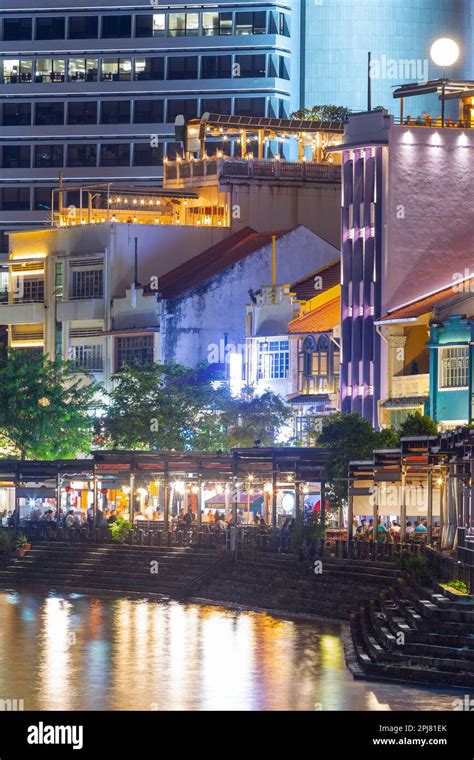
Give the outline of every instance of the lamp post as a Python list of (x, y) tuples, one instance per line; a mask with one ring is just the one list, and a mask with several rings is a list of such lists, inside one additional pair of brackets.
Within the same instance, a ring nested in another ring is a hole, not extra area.
[(446, 76), (446, 69), (454, 65), (459, 60), (460, 50), (458, 45), (453, 39), (447, 38), (439, 38), (431, 45), (430, 54), (433, 63), (443, 69), (442, 80), (443, 80), (441, 93), (442, 107), (441, 126), (444, 127), (445, 121), (445, 98)]

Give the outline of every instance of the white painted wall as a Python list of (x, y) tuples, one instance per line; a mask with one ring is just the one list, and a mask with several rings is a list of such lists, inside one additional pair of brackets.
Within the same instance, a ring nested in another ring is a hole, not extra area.
[[(245, 343), (245, 328), (246, 306), (250, 301), (248, 289), (271, 285), (271, 242), (260, 250), (229, 268), (177, 299), (164, 301), (161, 324), (161, 355), (163, 361), (174, 361), (191, 366), (208, 361), (210, 348), (226, 340), (242, 347)], [(338, 255), (337, 249), (304, 227), (300, 226), (277, 240), (277, 281), (281, 284), (290, 284), (317, 268), (334, 260)]]

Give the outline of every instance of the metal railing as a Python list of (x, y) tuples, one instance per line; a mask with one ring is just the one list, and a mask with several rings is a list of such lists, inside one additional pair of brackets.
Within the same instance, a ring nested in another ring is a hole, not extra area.
[(302, 161), (290, 161), (271, 159), (249, 159), (209, 158), (190, 161), (165, 161), (164, 166), (164, 182), (191, 181), (195, 179), (200, 181), (210, 177), (229, 178), (289, 180), (328, 183), (339, 183), (341, 179), (341, 166), (337, 164), (324, 164)]

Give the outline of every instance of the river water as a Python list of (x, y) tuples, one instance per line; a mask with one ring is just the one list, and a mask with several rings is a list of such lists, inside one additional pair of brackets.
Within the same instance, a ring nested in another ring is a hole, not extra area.
[(0, 699), (23, 699), (25, 709), (54, 710), (318, 710), (451, 710), (458, 694), (390, 685), (354, 681), (345, 666), (339, 625), (282, 619), (261, 613), (230, 610), (220, 607), (119, 598), (104, 598), (67, 594), (0, 591)]

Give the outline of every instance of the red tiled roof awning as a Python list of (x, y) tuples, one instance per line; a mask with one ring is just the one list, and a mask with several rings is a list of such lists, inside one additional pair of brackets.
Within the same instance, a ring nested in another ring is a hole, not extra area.
[[(291, 285), (290, 290), (296, 295), (297, 299), (302, 301), (309, 300), (322, 293), (339, 284), (341, 280), (341, 267), (340, 260), (338, 259), (312, 272)], [(321, 277), (321, 282), (316, 283), (316, 277)]]
[(388, 323), (395, 320), (413, 320), (423, 315), (434, 311), (436, 307), (439, 307), (451, 299), (461, 300), (466, 297), (466, 293), (456, 293), (453, 289), (453, 284), (430, 295), (424, 297), (409, 304), (396, 309), (377, 320), (377, 323)]
[(273, 234), (279, 239), (293, 230), (286, 230), (271, 232), (258, 232), (248, 226), (228, 237), (176, 268), (161, 277), (159, 281), (159, 290), (163, 298), (170, 298), (179, 297), (187, 291), (198, 286), (213, 276), (232, 266), (262, 248), (271, 244)]

